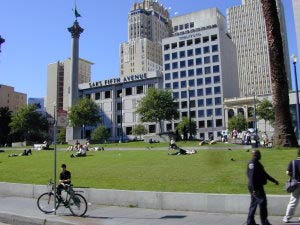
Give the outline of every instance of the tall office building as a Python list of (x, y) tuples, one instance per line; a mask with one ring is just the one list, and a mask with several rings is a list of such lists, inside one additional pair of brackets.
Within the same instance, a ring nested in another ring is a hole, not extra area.
[[(300, 0), (293, 0), (293, 4), (294, 18), (296, 34), (297, 41), (298, 53), (297, 51), (298, 55), (298, 59), (300, 56)], [(293, 53), (296, 54), (296, 53), (297, 52)]]
[[(268, 48), (268, 43), (262, 7), (260, 0), (242, 0), (242, 5), (227, 9), (228, 30), (237, 48), (238, 68), (240, 95), (243, 96), (253, 95), (253, 89), (257, 95), (271, 94), (270, 64)], [(276, 0), (278, 13), (281, 27), (286, 72), (290, 89), (291, 87), (290, 66), (288, 48), (286, 28), (284, 13), (284, 9), (281, 0)]]
[(8, 107), (10, 111), (15, 112), (21, 107), (27, 105), (27, 94), (18, 92), (15, 92), (14, 87), (9, 86), (0, 84), (0, 107)]
[(151, 71), (162, 70), (162, 47), (161, 43), (163, 38), (169, 37), (171, 34), (171, 19), (170, 21), (168, 10), (157, 1), (149, 0), (143, 0), (143, 3), (134, 3), (128, 15), (128, 42), (120, 44), (120, 75), (125, 76), (135, 74), (145, 73)]
[[(70, 80), (71, 72), (70, 74), (71, 66), (71, 60), (70, 58), (62, 62), (59, 61), (48, 65), (48, 75), (47, 88), (46, 107), (46, 111), (52, 116), (54, 112), (54, 103), (56, 103), (58, 110), (68, 110), (69, 106), (70, 84)], [(93, 63), (83, 59), (79, 59), (78, 84), (90, 82), (91, 76), (91, 66)]]
[(172, 18), (173, 32), (173, 36), (163, 40), (164, 84), (164, 88), (172, 90), (173, 96), (176, 100), (180, 118), (174, 118), (173, 122), (166, 123), (166, 130), (173, 130), (183, 117), (191, 118), (197, 123), (197, 138), (209, 139), (208, 138), (220, 136), (221, 132), (225, 127), (223, 108), (223, 99), (239, 96), (237, 68), (236, 50), (235, 46), (227, 32), (226, 27), (226, 18), (215, 8), (211, 8)]

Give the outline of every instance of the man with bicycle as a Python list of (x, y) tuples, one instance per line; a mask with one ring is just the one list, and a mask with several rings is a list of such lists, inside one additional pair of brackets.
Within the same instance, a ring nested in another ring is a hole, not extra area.
[(57, 187), (57, 194), (59, 197), (60, 202), (62, 199), (61, 194), (62, 190), (64, 190), (67, 186), (71, 184), (71, 173), (67, 170), (66, 169), (66, 164), (63, 164), (61, 165), (62, 171), (60, 174), (60, 181), (59, 179), (60, 184)]

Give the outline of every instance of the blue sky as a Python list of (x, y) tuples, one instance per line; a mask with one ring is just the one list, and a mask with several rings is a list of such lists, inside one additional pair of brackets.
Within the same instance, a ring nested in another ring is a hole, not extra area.
[[(0, 18), (0, 35), (6, 40), (2, 47), (2, 51), (0, 54), (0, 84), (3, 84), (15, 87), (15, 91), (26, 93), (28, 97), (45, 97), (47, 90), (47, 64), (58, 61), (62, 61), (69, 57), (71, 53), (71, 35), (66, 29), (72, 25), (74, 18), (72, 10), (75, 0), (28, 0), (24, 1), (18, 0), (0, 0), (1, 9)], [(93, 0), (76, 0), (78, 11), (82, 16), (79, 20), (80, 25), (85, 29), (80, 38), (80, 57), (96, 63), (92, 68), (92, 81), (96, 81), (119, 76), (119, 44), (127, 41), (127, 14), (135, 0), (115, 0), (111, 1)], [(172, 17), (176, 11), (180, 15), (195, 11), (212, 7), (216, 7), (220, 9), (223, 14), (226, 15), (226, 8), (242, 4), (240, 0), (161, 0), (160, 2), (166, 7), (171, 7), (170, 14)], [(285, 9), (289, 43), (289, 49), (291, 54), (296, 52), (296, 45), (292, 6), (292, 0), (283, 0)]]

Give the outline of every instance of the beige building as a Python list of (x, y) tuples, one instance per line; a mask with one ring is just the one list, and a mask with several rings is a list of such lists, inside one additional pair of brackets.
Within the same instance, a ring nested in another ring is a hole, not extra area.
[[(51, 115), (53, 115), (54, 109), (54, 103), (56, 103), (58, 110), (68, 110), (69, 106), (70, 78), (71, 62), (70, 58), (62, 62), (59, 61), (48, 65), (48, 75), (47, 88), (46, 107), (46, 111)], [(91, 78), (91, 66), (93, 63), (83, 59), (79, 59), (79, 69), (78, 84), (90, 82)]]
[(163, 7), (159, 2), (151, 0), (143, 0), (143, 3), (134, 3), (128, 15), (128, 42), (120, 44), (120, 76), (125, 76), (159, 70), (162, 71), (162, 39), (171, 36), (172, 28), (168, 10)]
[(15, 112), (21, 107), (27, 105), (27, 94), (18, 92), (15, 92), (14, 87), (4, 85), (0, 84), (0, 107), (8, 107), (10, 111)]
[[(227, 10), (227, 16), (228, 30), (237, 48), (238, 67), (240, 96), (247, 96), (252, 95), (254, 88), (257, 95), (271, 94), (271, 89), (270, 68), (267, 37), (264, 19), (260, 0), (242, 0), (242, 5), (233, 7)], [(276, 0), (280, 23), (282, 36), (285, 59), (286, 71), (290, 88), (291, 88), (290, 67), (287, 37), (284, 10), (281, 0)]]
[[(293, 4), (294, 18), (296, 34), (297, 41), (298, 53), (298, 59), (300, 55), (300, 0), (293, 0)], [(296, 53), (297, 52), (293, 53), (296, 54)]]

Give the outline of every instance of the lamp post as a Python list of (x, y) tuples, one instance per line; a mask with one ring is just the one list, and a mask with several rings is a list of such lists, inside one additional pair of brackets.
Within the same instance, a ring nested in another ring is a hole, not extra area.
[(292, 62), (294, 66), (294, 74), (295, 78), (296, 94), (296, 113), (297, 119), (296, 117), (297, 121), (297, 140), (299, 140), (299, 130), (300, 126), (299, 113), (299, 104), (298, 87), (297, 76), (296, 63), (298, 59), (297, 56), (293, 55), (291, 57)]
[(82, 138), (85, 139), (85, 125), (83, 123), (82, 128)]
[(212, 123), (211, 122), (212, 129), (212, 142), (214, 139), (214, 115), (213, 114), (211, 115), (212, 121), (211, 119)]
[(191, 141), (192, 137), (191, 124), (191, 117), (190, 102), (190, 87), (188, 84), (187, 88), (188, 100), (188, 111), (189, 125), (189, 138)]
[(253, 124), (254, 132), (257, 133), (257, 128), (256, 113), (256, 99), (255, 92), (254, 88), (252, 88), (253, 94), (253, 105), (254, 109), (253, 118)]
[[(57, 114), (57, 110), (56, 103), (55, 101), (53, 105), (54, 109), (54, 115), (53, 132), (54, 149), (54, 196), (56, 196), (56, 166), (57, 162), (56, 161), (57, 157), (56, 152), (57, 154), (56, 147), (56, 136), (57, 122), (56, 118)], [(56, 198), (54, 198), (54, 213), (56, 216)]]
[(123, 135), (122, 120), (123, 120), (122, 115), (122, 93), (120, 93), (119, 96), (121, 100), (121, 106), (120, 104), (121, 108), (120, 106), (121, 111), (120, 120), (120, 132), (119, 139), (119, 143), (122, 143), (123, 141)]
[(0, 34), (0, 53), (1, 51), (1, 46), (5, 41), (6, 40), (2, 38)]

